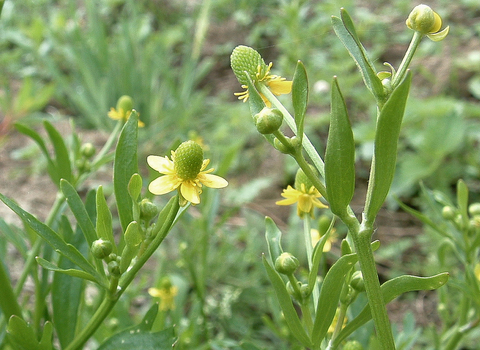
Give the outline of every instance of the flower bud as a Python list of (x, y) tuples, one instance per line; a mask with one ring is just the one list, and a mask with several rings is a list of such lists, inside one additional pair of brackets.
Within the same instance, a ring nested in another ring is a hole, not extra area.
[(297, 258), (291, 254), (287, 252), (283, 252), (276, 260), (275, 263), (275, 267), (276, 271), (282, 274), (289, 275), (293, 274), (295, 271), (299, 266), (299, 262)]
[(415, 7), (410, 14), (406, 22), (407, 26), (411, 29), (416, 31), (424, 35), (438, 32), (440, 30), (442, 23), (441, 17), (428, 6), (422, 4)]
[(244, 85), (247, 85), (248, 81), (246, 73), (247, 73), (254, 82), (258, 73), (263, 77), (268, 70), (268, 67), (261, 56), (257, 51), (250, 47), (240, 45), (235, 48), (232, 53), (230, 58), (231, 60), (231, 67), (239, 82)]
[(148, 199), (144, 198), (140, 203), (140, 217), (147, 222), (148, 222), (154, 217), (158, 214), (158, 210), (157, 206)]
[(80, 151), (81, 155), (88, 159), (90, 158), (95, 154), (96, 150), (95, 146), (91, 143), (86, 143), (81, 146)]
[(442, 210), (442, 217), (447, 220), (451, 220), (450, 221), (454, 219), (456, 214), (455, 211), (455, 209), (450, 206), (444, 206)]
[(181, 179), (186, 180), (192, 180), (196, 178), (200, 171), (203, 163), (203, 151), (200, 145), (193, 141), (186, 141), (179, 145), (174, 154), (174, 168), (175, 172)]
[(254, 116), (254, 120), (258, 131), (262, 134), (271, 134), (276, 131), (281, 127), (283, 120), (283, 115), (281, 111), (277, 109), (265, 107), (259, 113)]
[(360, 272), (362, 271), (356, 271), (352, 274), (352, 278), (350, 284), (353, 289), (358, 292), (363, 292), (365, 291), (365, 287), (362, 273)]
[(118, 111), (122, 110), (125, 114), (133, 109), (133, 100), (130, 96), (124, 95), (120, 97), (117, 102), (116, 109)]
[(98, 239), (92, 243), (91, 250), (93, 256), (98, 259), (104, 259), (109, 256), (112, 252), (113, 246), (111, 242), (102, 239)]
[(108, 271), (112, 276), (119, 277), (121, 274), (120, 266), (118, 262), (116, 261), (110, 261), (107, 266)]
[(473, 216), (479, 216), (480, 214), (480, 203), (474, 203), (470, 205), (468, 209), (470, 215)]
[(91, 164), (89, 160), (84, 158), (80, 158), (75, 161), (75, 165), (79, 172), (82, 173), (86, 173), (90, 171), (91, 169)]

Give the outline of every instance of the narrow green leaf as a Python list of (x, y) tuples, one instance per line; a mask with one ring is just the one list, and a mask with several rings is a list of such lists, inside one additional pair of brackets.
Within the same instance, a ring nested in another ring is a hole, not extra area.
[(352, 21), (346, 10), (342, 8), (341, 11), (341, 19), (332, 15), (332, 24), (335, 32), (346, 48), (358, 67), (363, 78), (365, 85), (373, 94), (377, 101), (383, 101), (385, 97), (384, 89), (381, 80), (377, 77), (377, 73), (374, 67), (358, 37)]
[(134, 173), (128, 183), (128, 192), (133, 201), (136, 202), (141, 193), (143, 183), (142, 182), (142, 178), (138, 173)]
[[(53, 315), (53, 320), (57, 336), (63, 349), (74, 339), (78, 319), (80, 314), (79, 309), (82, 298), (85, 285), (83, 277), (79, 278), (63, 273), (54, 273), (51, 292)], [(87, 244), (81, 232), (74, 233), (69, 221), (66, 216), (61, 216), (60, 227), (65, 241), (69, 242), (78, 249), (81, 253), (85, 253), (88, 249)], [(74, 269), (75, 265), (63, 256), (59, 256), (58, 267), (64, 270)]]
[(293, 305), (291, 298), (286, 289), (284, 282), (280, 276), (268, 262), (264, 255), (262, 258), (268, 276), (274, 288), (274, 290), (285, 317), (285, 320), (292, 333), (303, 346), (310, 348), (312, 347), (312, 342), (303, 327), (296, 311)]
[(10, 199), (0, 193), (0, 199), (19, 216), (21, 220), (33, 230), (49, 244), (54, 250), (63, 255), (83, 270), (96, 278), (97, 282), (101, 281), (97, 272), (95, 269), (75, 247), (70, 244), (68, 244), (54, 231), (49, 227), (38, 220), (34, 216), (20, 208), (19, 206)]
[(274, 222), (270, 217), (266, 217), (265, 219), (266, 231), (265, 236), (267, 243), (270, 257), (273, 264), (277, 258), (282, 254), (283, 250), (281, 244), (281, 236), (282, 234)]
[(103, 193), (103, 187), (99, 186), (96, 193), (96, 211), (97, 215), (96, 218), (96, 230), (98, 237), (111, 242), (113, 247), (113, 252), (117, 254), (117, 249), (113, 234), (112, 221), (112, 215), (109, 208)]
[(138, 113), (132, 110), (130, 117), (124, 126), (120, 135), (115, 153), (113, 183), (114, 181), (114, 189), (118, 213), (124, 233), (128, 225), (133, 219), (132, 200), (128, 191), (128, 184), (133, 174), (138, 173), (137, 148), (138, 124)]
[(353, 134), (345, 102), (342, 95), (336, 78), (334, 78), (332, 83), (331, 104), (331, 117), (325, 157), (325, 177), (327, 196), (330, 206), (331, 211), (336, 215), (343, 216), (346, 212), (348, 206), (353, 196), (355, 187), (355, 146)]
[(96, 233), (95, 228), (83, 203), (79, 195), (73, 186), (69, 182), (65, 180), (61, 180), (60, 186), (63, 193), (70, 208), (76, 219), (78, 224), (81, 228), (89, 247), (91, 247), (93, 242), (98, 238)]
[[(385, 303), (388, 303), (404, 293), (420, 290), (434, 290), (444, 285), (448, 281), (449, 275), (448, 273), (442, 273), (437, 275), (429, 277), (422, 277), (406, 275), (397, 277), (384, 283), (381, 288), (382, 293)], [(370, 306), (367, 304), (357, 317), (356, 317), (345, 326), (334, 341), (334, 348), (340, 344), (347, 337), (357, 329), (371, 319)]]
[(378, 118), (375, 137), (375, 142), (374, 157), (372, 161), (372, 167), (368, 186), (365, 212), (367, 221), (373, 222), (378, 212), (383, 204), (388, 193), (394, 176), (397, 156), (397, 147), (399, 135), (410, 86), (411, 80), (411, 75), (409, 71), (406, 77), (395, 89), (383, 107)]
[(298, 61), (294, 74), (293, 78), (292, 87), (292, 100), (294, 112), (295, 121), (297, 128), (297, 135), (303, 138), (304, 122), (307, 106), (308, 98), (308, 80), (306, 70), (302, 62)]
[(68, 150), (62, 137), (60, 133), (45, 119), (43, 123), (51, 142), (54, 148), (56, 168), (57, 168), (59, 178), (62, 179), (62, 178), (70, 182), (72, 181), (73, 176), (71, 166), (71, 162), (69, 156)]
[(334, 263), (327, 273), (321, 287), (315, 319), (312, 333), (313, 337), (313, 343), (318, 346), (325, 337), (329, 327), (333, 321), (338, 304), (340, 296), (345, 280), (345, 276), (358, 259), (355, 253), (343, 256)]
[(36, 257), (36, 260), (39, 265), (48, 270), (63, 273), (70, 276), (88, 280), (95, 282), (97, 282), (95, 278), (90, 274), (84, 271), (75, 269), (65, 269), (61, 268), (54, 264), (40, 257)]
[(126, 230), (124, 235), (125, 241), (125, 246), (122, 252), (121, 258), (120, 269), (122, 273), (126, 271), (129, 266), (131, 261), (137, 254), (139, 247), (143, 240), (143, 238), (138, 224), (136, 221), (132, 221), (128, 226)]
[(468, 227), (469, 223), (468, 208), (468, 202), (469, 192), (468, 188), (466, 184), (463, 180), (459, 179), (457, 183), (457, 203), (462, 219), (463, 225), (464, 227)]

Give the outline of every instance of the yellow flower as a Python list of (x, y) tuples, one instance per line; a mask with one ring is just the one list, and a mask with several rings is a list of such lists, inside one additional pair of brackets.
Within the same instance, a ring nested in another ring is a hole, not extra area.
[[(108, 113), (108, 117), (114, 120), (121, 120), (125, 123), (129, 118), (133, 108), (133, 101), (130, 96), (124, 95), (119, 98), (117, 102), (116, 108), (111, 107), (110, 111)], [(138, 125), (139, 127), (143, 127), (146, 125), (139, 120)]]
[[(338, 237), (335, 228), (333, 228), (328, 238), (325, 243), (324, 247), (323, 248), (323, 252), (329, 252), (331, 249), (333, 243), (336, 242)], [(312, 247), (315, 247), (318, 242), (321, 238), (323, 236), (321, 236), (319, 231), (315, 229), (311, 229), (311, 235)]]
[(156, 195), (160, 195), (168, 193), (177, 189), (179, 190), (181, 205), (185, 205), (187, 201), (193, 204), (199, 204), (203, 185), (212, 188), (222, 188), (227, 186), (228, 182), (220, 176), (210, 174), (214, 169), (205, 170), (209, 163), (209, 159), (203, 159), (203, 151), (199, 145), (193, 141), (186, 141), (179, 146), (176, 150), (171, 152), (171, 158), (151, 155), (147, 157), (147, 162), (151, 168), (164, 175), (152, 181), (149, 185), (149, 191)]
[(174, 310), (175, 308), (175, 303), (174, 299), (178, 292), (178, 288), (170, 283), (169, 285), (166, 285), (160, 288), (149, 288), (148, 293), (153, 297), (161, 299), (159, 307), (161, 311)]
[[(270, 70), (273, 64), (274, 63), (270, 63), (267, 67), (267, 71), (262, 73), (261, 65), (258, 65), (257, 72), (255, 76), (255, 82), (262, 83), (266, 85), (270, 89), (273, 94), (277, 96), (290, 93), (292, 88), (292, 81), (288, 81), (284, 78), (280, 76), (270, 74)], [(243, 100), (243, 103), (247, 101), (249, 97), (249, 91), (247, 85), (242, 85), (245, 91), (233, 94), (239, 98), (237, 99)], [(267, 107), (271, 107), (270, 101), (261, 93), (259, 94)]]
[(300, 190), (295, 189), (289, 185), (286, 189), (283, 190), (282, 197), (287, 198), (276, 202), (277, 205), (291, 205), (297, 203), (297, 214), (301, 217), (307, 213), (313, 218), (313, 213), (314, 207), (321, 208), (327, 208), (327, 206), (317, 199), (322, 197), (316, 188), (312, 185), (307, 191), (307, 189), (304, 183), (300, 183)]
[[(270, 74), (272, 63), (267, 66), (259, 53), (252, 48), (246, 46), (240, 45), (233, 50), (231, 57), (231, 66), (239, 82), (245, 90), (245, 91), (235, 94), (240, 100), (247, 101), (249, 97), (248, 84), (248, 76), (254, 84), (265, 84), (271, 91), (275, 95), (287, 94), (291, 92), (292, 86), (292, 81), (288, 81), (280, 76)], [(261, 92), (260, 94), (265, 104), (269, 107), (271, 107), (271, 103)]]

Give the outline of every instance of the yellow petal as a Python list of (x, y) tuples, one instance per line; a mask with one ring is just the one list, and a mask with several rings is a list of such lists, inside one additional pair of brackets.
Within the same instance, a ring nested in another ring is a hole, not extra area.
[(448, 26), (441, 31), (436, 33), (430, 34), (427, 35), (428, 38), (433, 41), (436, 42), (443, 40), (448, 34), (449, 32), (449, 26)]
[(114, 109), (116, 108), (111, 107), (110, 111), (108, 113), (108, 117), (114, 120), (118, 120), (122, 119), (121, 115)]
[(176, 176), (172, 175), (166, 175), (158, 178), (154, 180), (150, 183), (148, 188), (150, 192), (156, 195), (160, 195), (168, 193), (175, 190), (181, 183), (181, 182)]
[(298, 199), (298, 197), (294, 197), (296, 198), (289, 198), (275, 202), (277, 203), (274, 204), (279, 205), (291, 205), (296, 203)]
[(214, 188), (223, 188), (225, 187), (229, 184), (226, 180), (219, 176), (210, 174), (199, 174), (197, 178), (201, 183), (207, 187)]
[(271, 81), (267, 83), (269, 87), (273, 94), (277, 95), (286, 94), (290, 93), (292, 89), (292, 81), (289, 81), (277, 79)]
[(166, 157), (163, 157), (151, 155), (147, 157), (147, 162), (150, 167), (159, 172), (163, 174), (173, 174), (174, 172), (174, 166), (173, 162)]
[(200, 202), (200, 195), (201, 190), (190, 181), (185, 181), (181, 184), (180, 189), (180, 191), (182, 195), (185, 199), (193, 204), (199, 204)]
[(156, 288), (150, 288), (149, 287), (148, 292), (152, 297), (161, 297), (162, 293), (162, 291), (160, 289)]
[(308, 195), (301, 195), (303, 196), (299, 196), (298, 202), (298, 206), (301, 211), (309, 214), (312, 209), (312, 200), (310, 196)]

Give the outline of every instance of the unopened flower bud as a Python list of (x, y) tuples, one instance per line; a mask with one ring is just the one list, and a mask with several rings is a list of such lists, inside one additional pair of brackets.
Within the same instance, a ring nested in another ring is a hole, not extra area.
[(92, 243), (91, 250), (92, 254), (95, 258), (102, 259), (103, 259), (109, 256), (112, 252), (113, 246), (111, 242), (102, 239), (98, 239)]
[(89, 158), (90, 158), (95, 154), (96, 150), (95, 146), (91, 143), (86, 143), (81, 146), (80, 151), (81, 155), (88, 159)]
[(454, 219), (456, 214), (455, 209), (450, 206), (444, 206), (442, 210), (442, 217), (447, 220), (452, 220)]
[(415, 7), (410, 14), (406, 22), (407, 26), (411, 29), (416, 31), (424, 35), (437, 32), (441, 29), (442, 21), (439, 15), (428, 6), (422, 4)]
[(117, 102), (116, 109), (118, 111), (122, 110), (125, 114), (133, 109), (133, 100), (130, 96), (126, 95), (124, 95), (120, 97)]
[(297, 258), (291, 254), (287, 252), (284, 252), (276, 259), (275, 264), (275, 268), (277, 272), (287, 275), (292, 275), (295, 271), (299, 266), (299, 262)]
[(355, 271), (352, 276), (352, 278), (350, 284), (353, 289), (358, 292), (362, 292), (365, 291), (365, 287), (362, 273), (360, 272), (362, 271)]
[(175, 172), (181, 179), (186, 180), (194, 180), (197, 176), (202, 168), (203, 160), (203, 150), (200, 145), (195, 142), (190, 140), (182, 143), (175, 151), (174, 156), (174, 168)]
[(353, 341), (349, 341), (343, 346), (342, 350), (362, 350), (364, 349), (362, 345), (358, 341), (354, 340)]
[(75, 165), (79, 172), (82, 173), (86, 173), (90, 171), (91, 169), (91, 164), (89, 160), (84, 158), (80, 158), (75, 161)]
[(119, 263), (116, 261), (110, 261), (107, 266), (108, 271), (110, 274), (111, 275), (117, 277), (121, 275), (121, 272)]
[(259, 113), (254, 116), (254, 120), (258, 131), (262, 134), (271, 134), (276, 131), (281, 127), (283, 120), (283, 115), (281, 111), (277, 109), (265, 107)]
[(144, 198), (140, 203), (140, 217), (147, 222), (148, 222), (154, 217), (158, 214), (158, 210), (157, 206), (148, 199)]
[(470, 215), (473, 216), (479, 216), (480, 214), (480, 203), (473, 203), (469, 206), (468, 210)]

